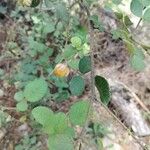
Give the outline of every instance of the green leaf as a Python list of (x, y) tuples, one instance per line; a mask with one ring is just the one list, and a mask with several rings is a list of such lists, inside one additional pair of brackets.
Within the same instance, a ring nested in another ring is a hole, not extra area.
[(32, 15), (34, 16), (31, 16), (31, 18), (34, 24), (39, 24), (40, 23), (40, 19), (36, 16)]
[(40, 4), (40, 0), (32, 0), (31, 7), (36, 7)]
[(95, 28), (99, 29), (100, 31), (104, 31), (104, 26), (102, 22), (100, 20), (98, 16), (99, 15), (94, 15), (90, 16), (90, 22), (91, 20)]
[(91, 69), (91, 60), (89, 56), (84, 56), (81, 60), (80, 58), (79, 67), (79, 71), (84, 74), (90, 71)]
[(68, 60), (72, 58), (70, 57), (72, 57), (77, 53), (75, 49), (75, 48), (70, 45), (67, 45), (64, 51), (63, 52), (63, 57)]
[(68, 88), (69, 85), (68, 84), (64, 78), (57, 78), (56, 76), (55, 81), (55, 85), (60, 88)]
[(15, 146), (15, 150), (23, 150), (23, 146), (19, 144)]
[[(40, 52), (41, 53), (42, 53), (48, 49), (48, 47), (42, 43), (38, 43), (38, 41), (35, 45), (36, 47), (36, 51)], [(35, 48), (35, 47), (34, 46), (34, 48)]]
[(137, 71), (141, 71), (145, 68), (145, 64), (143, 60), (141, 59), (136, 55), (134, 55), (131, 59), (131, 64), (133, 68)]
[(43, 125), (44, 131), (50, 135), (54, 134), (58, 134), (67, 133), (66, 131), (68, 127), (68, 120), (67, 116), (63, 113), (62, 112), (55, 114), (54, 115), (53, 111), (46, 107), (42, 106), (37, 106), (39, 107), (35, 107), (32, 111), (32, 114), (36, 121), (42, 125)]
[(62, 21), (62, 22), (66, 24), (67, 23), (68, 23), (69, 18), (69, 14), (66, 6), (65, 3), (64, 3), (61, 2), (57, 4), (55, 8), (56, 12), (55, 11), (56, 17), (57, 19)]
[(123, 17), (123, 13), (119, 12), (114, 12), (116, 17), (118, 18), (116, 19), (122, 19)]
[(71, 138), (75, 138), (75, 133), (74, 128), (68, 127), (64, 130), (64, 134), (65, 134)]
[(129, 54), (133, 54), (135, 49), (135, 47), (132, 42), (128, 41), (129, 40), (124, 40), (126, 46), (128, 50)]
[(16, 107), (18, 111), (26, 111), (28, 107), (28, 105), (26, 101), (22, 101), (18, 103), (17, 103)]
[(1, 6), (0, 7), (0, 12), (1, 14), (5, 14), (7, 11), (7, 7)]
[(133, 68), (137, 71), (141, 71), (145, 68), (144, 55), (140, 49), (135, 49), (134, 53), (131, 57), (131, 60), (130, 60), (132, 68)]
[(54, 115), (52, 110), (46, 107), (42, 106), (37, 106), (39, 107), (35, 107), (32, 111), (32, 114), (35, 120), (39, 123), (44, 126), (47, 126), (49, 124), (49, 120), (53, 120), (52, 119)]
[(48, 146), (49, 150), (74, 150), (74, 147), (72, 138), (71, 138), (68, 136), (64, 134), (59, 134), (57, 135), (49, 136), (48, 142)]
[(50, 119), (48, 121), (47, 119), (47, 124), (48, 125), (44, 126), (44, 130), (47, 134), (52, 135), (61, 134), (65, 133), (67, 128), (68, 128), (68, 119), (66, 115), (63, 113), (62, 112), (52, 115)]
[(71, 59), (68, 63), (67, 61), (68, 66), (73, 69), (75, 70), (79, 69), (79, 59)]
[(142, 0), (143, 5), (145, 6), (149, 6), (150, 4), (150, 0)]
[(124, 23), (127, 27), (132, 25), (133, 24), (128, 16), (126, 16), (128, 15), (124, 16)]
[(119, 39), (120, 38), (124, 40), (128, 40), (129, 38), (129, 33), (124, 30), (117, 28), (119, 29), (115, 29), (111, 31), (111, 32), (113, 36), (112, 38), (115, 39)]
[(142, 17), (143, 7), (143, 5), (141, 1), (139, 0), (132, 0), (130, 6), (131, 11), (135, 16)]
[(81, 39), (79, 37), (75, 36), (71, 38), (71, 42), (72, 46), (76, 48), (80, 48), (82, 43)]
[(30, 138), (30, 143), (35, 145), (37, 141), (37, 140), (36, 136), (34, 136)]
[(139, 57), (144, 60), (145, 57), (143, 51), (141, 49), (137, 48), (136, 49), (135, 47), (134, 52), (133, 54), (138, 56)]
[(31, 48), (31, 53), (30, 51), (31, 55), (33, 53), (39, 52), (42, 53), (49, 49), (49, 47), (47, 47), (44, 43), (37, 41), (34, 40), (33, 37), (29, 37), (28, 39), (29, 45), (30, 50)]
[(47, 83), (44, 79), (40, 78), (39, 78), (37, 79), (36, 79), (32, 81), (27, 84), (24, 91), (24, 95), (27, 100), (31, 102), (35, 102), (40, 100), (46, 95), (48, 87)]
[(74, 76), (71, 80), (69, 84), (69, 88), (72, 94), (73, 95), (74, 95), (78, 96), (82, 94), (85, 88), (85, 84), (84, 79), (80, 76)]
[(68, 100), (68, 99), (70, 95), (68, 91), (64, 90), (63, 91), (58, 93), (55, 99), (56, 102), (62, 102)]
[(59, 63), (62, 62), (64, 58), (63, 57), (61, 54), (58, 54), (55, 59), (55, 63)]
[(55, 117), (54, 124), (54, 128), (55, 134), (61, 133), (65, 132), (64, 131), (68, 126), (68, 119), (66, 115), (64, 113), (60, 112), (56, 114), (55, 113), (54, 119)]
[(104, 150), (103, 140), (100, 138), (98, 138), (97, 141), (97, 143), (99, 150)]
[(35, 71), (36, 73), (35, 69), (36, 71), (37, 67), (34, 61), (33, 60), (29, 62), (24, 63), (26, 62), (22, 62), (21, 70), (19, 71), (24, 72), (27, 74), (33, 74), (34, 72)]
[(20, 92), (16, 92), (14, 96), (14, 99), (19, 102), (20, 100), (21, 102), (24, 98), (24, 96), (23, 91), (18, 91)]
[(90, 109), (90, 105), (89, 102), (85, 101), (79, 101), (72, 105), (69, 111), (69, 118), (72, 124), (74, 125), (78, 125), (83, 126), (85, 124), (89, 114)]
[(8, 113), (4, 112), (5, 111), (0, 110), (0, 128), (1, 128), (5, 125), (7, 125), (10, 120), (7, 120), (8, 116), (9, 117)]
[(86, 27), (78, 25), (77, 29), (76, 27), (76, 33), (75, 31), (74, 36), (76, 36), (80, 38), (83, 43), (86, 42), (87, 42), (87, 36), (88, 32)]
[(90, 46), (86, 43), (85, 42), (82, 46), (82, 50), (84, 55), (88, 54), (90, 51)]
[(101, 101), (106, 105), (109, 103), (110, 99), (110, 92), (109, 85), (107, 81), (104, 77), (100, 76), (96, 76), (95, 79), (95, 84), (99, 92)]
[(49, 57), (53, 54), (53, 50), (50, 48), (49, 48), (42, 54), (44, 55), (40, 55), (37, 61), (38, 63), (39, 64), (45, 66), (45, 65), (49, 65)]
[(51, 32), (55, 31), (55, 24), (51, 22), (50, 24), (49, 22), (43, 26), (43, 34), (46, 35), (49, 33), (53, 33)]
[(150, 22), (150, 8), (147, 8), (144, 13), (143, 18), (143, 20)]

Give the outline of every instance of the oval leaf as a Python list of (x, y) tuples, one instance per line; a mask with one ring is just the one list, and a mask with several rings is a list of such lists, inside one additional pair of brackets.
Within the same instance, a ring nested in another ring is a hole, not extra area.
[(132, 0), (130, 6), (131, 11), (135, 16), (142, 17), (143, 7), (143, 5), (141, 1), (139, 0)]
[(50, 135), (66, 133), (66, 131), (68, 127), (68, 119), (66, 115), (63, 113), (61, 112), (57, 114), (53, 114), (50, 119), (47, 120), (47, 123), (44, 127), (44, 131), (48, 134)]
[(31, 7), (36, 7), (40, 4), (40, 0), (32, 0)]
[(149, 6), (150, 4), (150, 0), (142, 0), (143, 5), (145, 6)]
[(56, 134), (61, 133), (63, 133), (68, 126), (68, 119), (66, 115), (64, 113), (60, 112), (61, 113), (55, 114), (55, 119), (54, 124), (55, 122), (54, 129)]
[(53, 135), (49, 137), (48, 142), (48, 144), (49, 150), (74, 150), (73, 142), (72, 138), (71, 138), (68, 136), (64, 134), (56, 134), (58, 135)]
[(132, 25), (133, 24), (128, 16), (126, 16), (128, 15), (124, 16), (124, 23), (127, 27)]
[(83, 126), (85, 123), (87, 119), (89, 113), (89, 109), (90, 105), (87, 101), (79, 101), (72, 105), (69, 111), (69, 118), (72, 124), (74, 125), (78, 125)]
[(80, 76), (74, 76), (71, 80), (69, 84), (69, 88), (72, 94), (73, 95), (74, 95), (78, 96), (82, 94), (85, 88), (85, 84), (84, 79)]
[(62, 22), (66, 24), (67, 22), (68, 24), (69, 16), (68, 9), (67, 8), (65, 4), (66, 3), (64, 3), (60, 1), (60, 2), (53, 6), (55, 6), (55, 14), (57, 19), (62, 21)]
[(20, 100), (21, 102), (24, 98), (23, 91), (18, 91), (20, 92), (16, 92), (14, 96), (14, 99), (19, 102)]
[(110, 99), (110, 92), (109, 85), (107, 81), (104, 77), (100, 76), (96, 76), (95, 79), (95, 84), (99, 92), (101, 101), (106, 105), (109, 103)]
[(142, 57), (141, 59), (141, 57), (137, 55), (133, 55), (131, 58), (131, 66), (137, 71), (142, 71), (145, 67), (145, 63), (143, 59)]
[(150, 22), (150, 8), (146, 9), (143, 16), (143, 20)]
[(22, 111), (22, 112), (27, 110), (28, 106), (27, 102), (26, 101), (22, 101), (18, 103), (17, 103), (16, 107), (18, 111)]
[(91, 69), (91, 60), (89, 56), (85, 56), (80, 60), (79, 65), (79, 71), (84, 74), (90, 71)]
[(82, 43), (81, 39), (77, 36), (75, 36), (71, 38), (71, 43), (73, 47), (78, 48), (80, 47)]
[(52, 111), (52, 110), (49, 109), (49, 108), (42, 106), (37, 106), (39, 107), (35, 107), (32, 111), (32, 114), (35, 120), (42, 125), (45, 126), (49, 123), (49, 121), (53, 119), (53, 115), (54, 115)]
[(27, 100), (31, 102), (35, 102), (40, 100), (44, 97), (47, 92), (47, 88), (48, 88), (47, 84), (45, 80), (41, 78), (37, 79), (36, 79), (32, 81), (27, 84), (24, 91), (24, 95)]

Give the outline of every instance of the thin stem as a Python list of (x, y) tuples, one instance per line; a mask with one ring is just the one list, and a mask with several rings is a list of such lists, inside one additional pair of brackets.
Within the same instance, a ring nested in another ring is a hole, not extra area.
[(133, 134), (128, 128), (128, 127), (125, 126), (116, 115), (111, 112), (108, 107), (99, 100), (97, 99), (95, 99), (95, 102), (100, 103), (107, 112), (121, 125), (134, 139), (143, 149), (144, 150), (148, 150), (145, 146), (147, 145), (142, 141), (139, 140), (138, 137)]
[[(136, 26), (136, 30), (138, 28), (142, 20), (142, 18), (140, 18)], [(147, 8), (146, 5), (143, 9), (143, 11)]]
[(91, 64), (91, 73), (90, 75), (91, 83), (90, 87), (91, 85), (91, 102), (95, 100), (95, 77), (94, 62), (94, 44), (95, 46), (94, 42), (95, 43), (94, 39), (94, 35), (92, 34), (94, 34), (93, 29), (91, 22), (89, 18), (90, 18), (90, 12), (88, 7), (84, 4), (83, 0), (81, 0), (81, 3), (79, 3), (81, 7), (82, 8), (86, 11), (88, 19), (88, 25), (89, 33), (90, 39), (89, 37), (90, 43), (90, 50)]
[[(90, 84), (91, 88), (91, 93), (90, 104), (88, 110), (88, 115), (87, 113), (88, 117), (90, 115), (90, 111), (92, 106), (92, 103), (95, 99), (95, 77), (94, 62), (94, 56), (93, 58), (94, 54), (93, 56), (94, 44), (95, 43), (94, 40), (93, 30), (89, 17), (90, 19), (90, 12), (88, 8), (84, 3), (83, 0), (81, 0), (79, 3), (79, 5), (81, 9), (86, 11), (88, 19), (88, 23), (89, 35), (90, 47), (91, 53), (90, 51), (91, 63), (91, 72), (90, 76), (91, 82)], [(88, 120), (87, 118), (85, 125), (82, 129), (81, 133), (80, 133), (79, 137), (81, 140), (84, 135), (86, 131), (86, 127)], [(79, 150), (81, 149), (81, 145), (80, 143)]]
[(16, 108), (14, 107), (10, 107), (0, 106), (0, 109), (3, 110), (16, 110)]
[[(137, 137), (130, 131), (129, 130), (118, 118), (118, 117), (109, 110), (109, 108), (100, 101), (95, 98), (95, 79), (94, 81), (95, 77), (94, 64), (94, 59), (93, 55), (94, 57), (93, 53), (94, 55), (93, 49), (94, 51), (94, 43), (95, 43), (94, 41), (93, 30), (90, 20), (89, 21), (88, 19), (89, 24), (88, 28), (89, 27), (90, 43), (90, 47), (91, 53), (90, 51), (91, 61), (91, 98), (90, 102), (92, 107), (92, 102), (95, 101), (101, 104), (110, 115), (114, 118), (115, 118), (118, 123), (122, 126), (123, 126), (124, 129), (130, 133), (130, 134), (139, 144), (143, 149), (147, 149), (145, 147), (146, 144), (141, 141), (139, 141)], [(88, 18), (89, 20), (90, 14), (90, 12), (87, 6), (85, 6), (83, 0), (80, 1), (82, 2), (79, 2), (80, 7), (86, 11)], [(82, 133), (86, 130), (85, 129), (84, 127), (81, 132)], [(139, 23), (140, 25), (140, 20)], [(81, 134), (82, 135), (83, 137), (83, 134)], [(90, 109), (89, 110), (90, 112)]]
[(141, 17), (136, 26), (136, 30), (138, 28), (142, 20), (142, 19)]

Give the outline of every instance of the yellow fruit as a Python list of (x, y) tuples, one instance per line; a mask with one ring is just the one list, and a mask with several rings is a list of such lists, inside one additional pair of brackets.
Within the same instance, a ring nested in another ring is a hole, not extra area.
[(69, 67), (68, 69), (67, 65), (60, 63), (61, 64), (57, 64), (54, 69), (53, 74), (58, 77), (65, 77), (69, 75)]
[(30, 7), (32, 3), (32, 0), (18, 0), (18, 3), (21, 5)]
[(26, 6), (30, 7), (32, 3), (32, 0), (24, 0), (23, 3), (24, 6)]
[(40, 1), (41, 0), (18, 0), (18, 3), (23, 6), (31, 7), (35, 7), (39, 5)]

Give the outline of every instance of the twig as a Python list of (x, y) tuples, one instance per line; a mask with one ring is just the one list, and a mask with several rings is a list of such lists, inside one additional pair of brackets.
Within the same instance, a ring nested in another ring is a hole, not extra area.
[(139, 42), (136, 40), (132, 38), (131, 40), (134, 42), (138, 45), (142, 47), (149, 56), (150, 56), (150, 45), (146, 45), (140, 42)]
[(16, 108), (14, 107), (10, 107), (0, 106), (0, 109), (3, 110), (16, 110)]
[[(91, 53), (90, 51), (91, 63), (91, 72), (90, 76), (91, 82), (90, 84), (91, 88), (91, 93), (90, 104), (88, 110), (88, 116), (89, 116), (92, 104), (92, 103), (95, 99), (95, 79), (94, 81), (95, 77), (94, 64), (94, 56), (93, 58), (94, 54), (93, 56), (94, 51), (93, 53), (94, 45), (93, 30), (89, 17), (90, 19), (90, 12), (86, 5), (84, 4), (83, 0), (81, 0), (80, 2), (79, 0), (79, 5), (81, 9), (86, 11), (88, 19), (88, 24), (89, 34), (90, 38), (89, 36), (90, 43), (90, 47)], [(81, 134), (80, 132), (80, 137), (78, 138), (82, 139), (82, 136), (83, 138), (85, 131), (86, 133), (86, 125), (88, 121), (88, 120), (87, 118), (85, 125), (82, 129)], [(80, 150), (82, 146), (80, 143), (79, 150)]]
[(133, 134), (128, 128), (128, 127), (125, 126), (116, 115), (111, 112), (108, 107), (99, 100), (96, 98), (95, 97), (95, 102), (96, 102), (102, 105), (105, 110), (120, 124), (134, 139), (143, 149), (144, 150), (148, 150), (145, 146), (147, 145), (142, 141), (139, 140), (138, 137)]
[(136, 30), (138, 28), (142, 20), (142, 19), (141, 17), (136, 26)]
[(122, 84), (124, 87), (126, 89), (132, 94), (134, 98), (143, 109), (145, 111), (148, 113), (150, 113), (149, 109), (147, 108), (145, 104), (141, 101), (137, 95), (133, 92), (132, 91), (128, 86), (121, 82), (119, 83)]
[[(142, 19), (141, 17), (136, 26), (136, 30), (137, 29), (142, 20)], [(143, 9), (143, 11), (147, 8), (146, 5)]]
[(91, 83), (90, 87), (91, 85), (91, 101), (94, 101), (95, 97), (95, 77), (94, 62), (94, 44), (95, 46), (94, 42), (95, 43), (94, 39), (94, 35), (92, 34), (94, 34), (93, 29), (91, 22), (89, 18), (90, 18), (90, 12), (87, 6), (85, 6), (83, 0), (81, 0), (81, 3), (79, 3), (81, 7), (82, 8), (86, 11), (88, 18), (88, 24), (89, 34), (90, 38), (89, 36), (90, 44), (90, 51), (91, 65), (91, 73), (90, 75)]
[[(93, 36), (94, 33), (93, 30), (91, 23), (89, 19), (90, 15), (90, 12), (87, 6), (85, 6), (83, 0), (80, 1), (82, 2), (79, 2), (80, 7), (82, 8), (86, 11), (88, 18), (89, 36), (90, 34), (90, 47), (91, 53), (90, 51), (91, 63), (91, 79), (90, 77), (91, 81), (91, 99), (90, 103), (92, 104), (93, 101), (99, 102), (112, 117), (115, 118), (116, 121), (122, 126), (123, 126), (124, 129), (130, 133), (130, 134), (142, 148), (146, 150), (148, 148), (145, 148), (145, 146), (146, 144), (138, 140), (138, 138), (130, 131), (129, 130), (120, 120), (117, 116), (110, 111), (109, 108), (100, 101), (95, 98), (95, 79), (94, 81), (95, 77), (94, 64), (94, 56), (93, 58), (94, 54), (93, 50), (94, 48), (94, 42), (95, 44)], [(84, 130), (83, 128), (82, 133)]]

